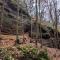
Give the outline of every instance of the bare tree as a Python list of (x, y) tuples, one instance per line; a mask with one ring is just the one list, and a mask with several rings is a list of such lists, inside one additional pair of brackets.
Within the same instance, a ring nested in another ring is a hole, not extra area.
[(48, 9), (47, 11), (49, 11), (49, 15), (50, 15), (49, 19), (52, 21), (54, 30), (55, 30), (54, 33), (55, 41), (55, 45), (57, 48), (57, 43), (56, 43), (58, 40), (58, 27), (57, 29), (58, 25), (58, 19), (59, 17), (57, 13), (58, 12), (57, 5), (57, 0), (44, 0), (47, 5)]
[(19, 25), (18, 27), (19, 21), (19, 0), (17, 0), (17, 19), (16, 23), (17, 21), (16, 30), (16, 37), (17, 43), (19, 43), (19, 39), (18, 35), (19, 31)]
[[(44, 3), (40, 0), (38, 1), (39, 3), (38, 2), (39, 6), (39, 17), (40, 29), (40, 34), (41, 46), (42, 48), (43, 44), (42, 46), (43, 41), (41, 40), (43, 40), (42, 37), (42, 29), (40, 28), (42, 28), (41, 24), (43, 19), (44, 19), (44, 15), (45, 11), (44, 10), (46, 6), (42, 5), (42, 3)], [(41, 7), (42, 6), (42, 9)]]
[[(57, 43), (56, 42), (58, 41), (58, 29), (57, 29), (57, 26), (58, 26), (58, 14), (57, 13), (58, 10), (57, 10), (57, 0), (53, 0), (50, 2), (50, 9), (49, 9), (50, 18), (51, 18), (53, 25), (53, 27), (54, 27), (55, 31), (54, 31), (54, 36), (55, 36), (55, 45), (57, 47)], [(52, 10), (54, 11), (52, 12)], [(52, 14), (52, 13), (54, 13)], [(53, 14), (55, 14), (53, 15)], [(53, 19), (53, 18), (55, 18)]]
[(38, 0), (35, 1), (36, 7), (36, 22), (35, 20), (36, 24), (36, 41), (35, 42), (37, 48), (38, 38), (39, 31), (38, 22), (38, 9), (37, 4), (38, 6), (37, 2), (38, 4)]

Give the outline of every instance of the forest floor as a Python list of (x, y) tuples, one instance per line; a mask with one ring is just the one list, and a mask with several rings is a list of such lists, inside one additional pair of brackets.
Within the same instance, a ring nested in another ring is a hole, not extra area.
[[(60, 49), (55, 48), (51, 48), (44, 46), (41, 48), (41, 44), (39, 43), (38, 43), (37, 48), (39, 48), (41, 50), (47, 49), (48, 55), (49, 56), (51, 60), (60, 60)], [(30, 43), (30, 45), (33, 45), (31, 46), (35, 47), (37, 46), (33, 43)], [(26, 46), (27, 45), (28, 47), (29, 44), (24, 44), (19, 46)]]
[[(51, 48), (43, 46), (43, 50), (44, 48), (47, 49), (48, 53), (49, 57), (50, 55), (51, 60), (60, 60), (60, 49), (55, 48)], [(11, 35), (1, 35), (0, 38), (1, 36), (3, 40), (10, 40), (8, 41), (12, 40), (16, 40), (16, 36), (14, 35), (15, 36)], [(34, 47), (35, 47), (35, 43), (28, 43), (27, 41), (27, 44), (22, 44), (19, 46), (31, 45)], [(41, 44), (39, 42), (37, 47), (40, 49), (42, 48), (40, 48)], [(27, 40), (30, 39), (27, 34), (25, 36)], [(23, 37), (22, 36), (19, 36), (19, 39), (21, 37), (22, 40)], [(13, 42), (12, 41), (12, 43), (13, 43)]]

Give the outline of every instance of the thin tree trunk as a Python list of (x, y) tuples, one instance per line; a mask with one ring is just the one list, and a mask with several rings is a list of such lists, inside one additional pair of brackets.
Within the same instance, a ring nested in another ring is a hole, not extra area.
[(17, 0), (17, 19), (16, 24), (17, 22), (16, 29), (16, 35), (17, 45), (19, 43), (19, 39), (18, 35), (19, 31), (18, 33), (19, 27), (18, 28), (19, 20), (19, 0)]
[(41, 47), (42, 49), (42, 35), (41, 24), (41, 19), (40, 8), (40, 0), (39, 1), (39, 12), (40, 22), (39, 20), (40, 24), (40, 35)]
[[(30, 18), (31, 22), (31, 38), (32, 38), (32, 18)], [(30, 14), (32, 12), (31, 9), (33, 8), (30, 7)], [(31, 4), (32, 0), (30, 0), (30, 6)], [(32, 17), (31, 14), (30, 16)], [(30, 42), (31, 42), (31, 41), (30, 40)], [(32, 40), (32, 39), (31, 39), (31, 40)]]
[(23, 21), (24, 23), (23, 17), (24, 17), (22, 13), (22, 27), (23, 39), (23, 43), (25, 43), (24, 40), (24, 24)]
[(58, 34), (57, 27), (58, 23), (57, 12), (57, 3), (58, 2), (54, 3), (55, 11), (54, 10), (55, 16), (55, 46), (57, 49), (57, 43), (56, 43), (58, 40)]
[(38, 38), (38, 30), (39, 32), (38, 27), (38, 7), (37, 6), (38, 0), (36, 0), (36, 40), (35, 43), (37, 48)]

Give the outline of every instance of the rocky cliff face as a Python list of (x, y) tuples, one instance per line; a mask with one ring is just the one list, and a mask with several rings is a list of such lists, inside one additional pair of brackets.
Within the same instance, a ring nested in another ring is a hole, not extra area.
[[(16, 34), (17, 14), (18, 12), (17, 12), (17, 5), (15, 3), (14, 4), (12, 0), (5, 0), (5, 2), (3, 2), (3, 0), (0, 0), (0, 29), (1, 29), (2, 33), (6, 33), (7, 34), (8, 33), (8, 34)], [(20, 33), (20, 30), (21, 30), (23, 25), (25, 25), (30, 23), (30, 19), (29, 18), (30, 18), (29, 14), (26, 12), (27, 11), (26, 8), (24, 10), (23, 7), (21, 5), (19, 5), (19, 22), (18, 22), (19, 28), (18, 28)], [(3, 13), (3, 16), (2, 16), (2, 13)], [(1, 24), (2, 24), (2, 27), (1, 27)], [(5, 7), (3, 8), (3, 6)], [(23, 22), (23, 25), (22, 25)], [(23, 3), (22, 4), (23, 5)], [(3, 12), (3, 11), (5, 11)], [(4, 9), (4, 10), (3, 10)], [(2, 22), (1, 21), (2, 21)]]

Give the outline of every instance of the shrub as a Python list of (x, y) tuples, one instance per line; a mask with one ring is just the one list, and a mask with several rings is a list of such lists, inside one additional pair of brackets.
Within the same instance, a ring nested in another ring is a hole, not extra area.
[(38, 51), (40, 50), (36, 48), (29, 46), (31, 47), (28, 46), (26, 47), (18, 47), (18, 50), (22, 51), (23, 55), (22, 59), (24, 57), (25, 60), (30, 60), (28, 59), (33, 60), (49, 60), (49, 59), (48, 55), (47, 50), (43, 51)]
[(2, 57), (2, 59), (7, 60), (14, 60), (14, 58), (13, 58), (11, 53), (6, 49), (4, 48), (0, 48), (0, 57)]
[[(3, 57), (4, 60), (12, 60), (16, 59), (21, 60), (49, 60), (49, 59), (48, 55), (47, 50), (41, 51), (40, 49), (33, 47), (29, 45), (28, 46), (24, 46), (24, 47), (17, 46), (17, 47), (13, 49), (14, 48), (6, 49), (8, 48), (4, 49), (2, 49), (4, 48), (0, 49), (0, 57)], [(17, 53), (17, 57), (16, 55)], [(15, 49), (16, 49), (16, 50), (15, 51)]]

